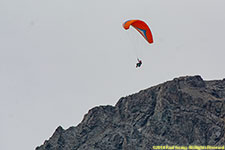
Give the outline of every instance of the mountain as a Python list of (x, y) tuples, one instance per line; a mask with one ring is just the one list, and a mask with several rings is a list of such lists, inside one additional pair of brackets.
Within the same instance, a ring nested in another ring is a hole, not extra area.
[(75, 127), (71, 127), (66, 130), (59, 126), (50, 139), (45, 141), (44, 144), (36, 148), (36, 150), (121, 150), (149, 150), (153, 149), (153, 146), (166, 145), (186, 146), (195, 145), (205, 146), (209, 145), (214, 146), (221, 146), (225, 145), (225, 79), (221, 80), (205, 81), (199, 76), (187, 76), (177, 78), (141, 91), (137, 93), (120, 99), (115, 106), (101, 106), (93, 108), (85, 115), (81, 123)]

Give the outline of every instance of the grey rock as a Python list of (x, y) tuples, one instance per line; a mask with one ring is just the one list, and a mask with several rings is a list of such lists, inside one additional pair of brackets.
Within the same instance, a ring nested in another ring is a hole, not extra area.
[(120, 99), (115, 106), (101, 106), (91, 109), (84, 117), (81, 123), (77, 126), (65, 130), (61, 127), (58, 127), (50, 139), (45, 141), (44, 144), (36, 148), (36, 150), (121, 150), (151, 150), (153, 146), (162, 145), (178, 145), (182, 146), (197, 145), (205, 145), (220, 146), (225, 145), (225, 80), (204, 81), (200, 76), (186, 76), (184, 77), (180, 77), (141, 91), (137, 93)]

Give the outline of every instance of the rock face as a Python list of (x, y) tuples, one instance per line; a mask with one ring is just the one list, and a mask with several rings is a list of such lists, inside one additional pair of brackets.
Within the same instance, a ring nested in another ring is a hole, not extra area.
[(207, 146), (205, 145), (217, 146), (221, 146), (225, 145), (225, 80), (205, 81), (199, 76), (187, 76), (185, 77), (175, 78), (175, 79), (139, 92), (137, 93), (120, 99), (115, 106), (101, 106), (91, 109), (84, 117), (83, 121), (77, 126), (65, 130), (61, 127), (58, 127), (50, 139), (44, 142), (44, 144), (36, 148), (36, 150), (117, 150), (121, 149), (126, 150), (151, 150), (153, 146), (164, 145), (178, 145), (182, 146), (195, 145)]

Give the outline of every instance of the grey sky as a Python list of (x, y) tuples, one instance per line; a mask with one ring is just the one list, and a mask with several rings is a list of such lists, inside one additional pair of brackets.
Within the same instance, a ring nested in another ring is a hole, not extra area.
[[(128, 95), (178, 76), (200, 74), (205, 80), (220, 79), (225, 77), (224, 63), (225, 49), (224, 43), (225, 39), (225, 0), (219, 0), (135, 0), (93, 0), (0, 0), (0, 121), (0, 150), (30, 150), (41, 144), (52, 135), (56, 127), (60, 125), (66, 128), (77, 125), (82, 119), (84, 114), (91, 108), (95, 106), (109, 104), (114, 105), (120, 97)], [(140, 35), (132, 33), (140, 42), (141, 51), (137, 50), (143, 62), (143, 66), (139, 69), (135, 69), (136, 58), (132, 43), (128, 40), (127, 31), (122, 28), (122, 24), (126, 19), (144, 19), (153, 31), (154, 45), (148, 45)]]

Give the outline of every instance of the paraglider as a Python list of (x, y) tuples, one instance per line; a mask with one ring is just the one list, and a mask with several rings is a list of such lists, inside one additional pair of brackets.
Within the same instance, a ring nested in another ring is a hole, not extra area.
[[(144, 38), (149, 44), (152, 44), (153, 42), (153, 37), (151, 31), (149, 27), (144, 21), (140, 20), (127, 20), (129, 21), (125, 21), (123, 24), (123, 28), (126, 30), (127, 30), (131, 27), (130, 26), (137, 30)], [(138, 62), (136, 65), (136, 68), (140, 67), (142, 65), (142, 61), (137, 58)]]
[(138, 62), (137, 64), (136, 62), (136, 68), (141, 67), (142, 63), (142, 61), (137, 58)]
[(145, 39), (149, 44), (153, 43), (153, 39), (151, 31), (149, 27), (144, 21), (138, 20), (129, 20), (124, 23), (123, 24), (124, 29), (127, 30), (131, 27), (130, 26), (134, 27)]

